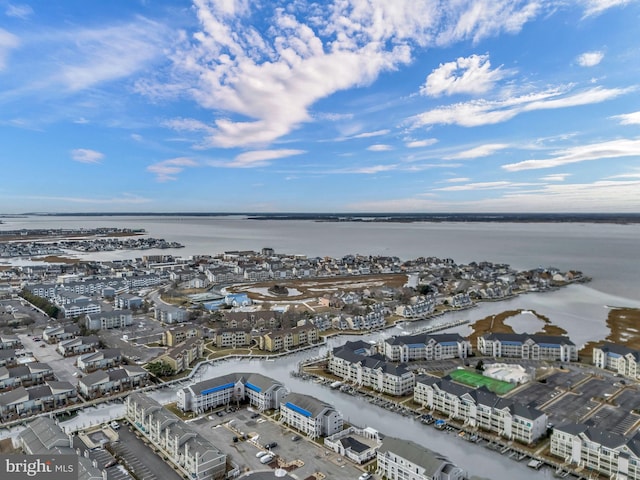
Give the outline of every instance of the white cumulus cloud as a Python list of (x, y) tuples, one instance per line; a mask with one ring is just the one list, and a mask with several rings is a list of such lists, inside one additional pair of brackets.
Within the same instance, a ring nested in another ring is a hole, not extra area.
[(434, 144), (438, 142), (438, 140), (434, 138), (428, 138), (430, 139), (419, 140), (415, 140), (407, 141), (405, 145), (406, 145), (407, 148), (420, 148), (429, 146)]
[(100, 152), (94, 150), (88, 149), (75, 149), (71, 151), (71, 158), (75, 161), (82, 163), (88, 163), (92, 164), (99, 163), (104, 158), (104, 154)]
[(455, 61), (442, 64), (428, 75), (425, 83), (420, 89), (421, 94), (434, 97), (443, 95), (466, 94), (482, 94), (492, 89), (493, 85), (508, 73), (499, 67), (492, 70), (488, 55), (472, 55), (468, 57), (460, 57)]
[[(241, 146), (266, 145), (294, 130), (303, 123), (313, 121), (309, 110), (314, 103), (339, 91), (369, 85), (383, 72), (391, 71), (411, 62), (414, 49), (471, 39), (475, 41), (503, 32), (514, 33), (536, 15), (538, 2), (531, 0), (472, 0), (446, 1), (404, 0), (384, 1), (338, 0), (319, 6), (305, 2), (290, 2), (285, 10), (271, 2), (241, 2), (194, 0), (195, 11), (202, 28), (191, 37), (184, 40), (171, 56), (173, 66), (171, 78), (138, 83), (138, 90), (151, 96), (188, 95), (202, 107), (216, 113), (209, 133), (202, 132), (204, 146), (233, 148)], [(252, 20), (259, 17), (264, 21), (258, 25)]]
[(590, 67), (598, 65), (604, 57), (604, 53), (600, 51), (595, 51), (591, 52), (586, 52), (582, 54), (577, 57), (577, 61), (580, 66), (586, 67)]
[(634, 0), (582, 0), (585, 5), (585, 17), (598, 15), (603, 12), (611, 8), (625, 5), (629, 3)]
[(384, 151), (388, 151), (392, 150), (392, 146), (385, 144), (375, 144), (368, 147), (367, 148), (368, 151), (373, 151), (377, 152)]

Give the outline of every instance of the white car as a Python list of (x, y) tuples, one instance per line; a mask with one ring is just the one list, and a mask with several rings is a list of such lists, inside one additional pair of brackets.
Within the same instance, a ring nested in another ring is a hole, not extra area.
[(265, 464), (270, 463), (275, 457), (275, 456), (271, 454), (269, 454), (262, 456), (260, 459), (260, 463)]
[(255, 456), (258, 458), (260, 458), (266, 455), (267, 455), (268, 452), (264, 451), (260, 450), (262, 451), (258, 451)]
[(116, 430), (120, 428), (120, 424), (116, 421), (112, 421), (110, 424), (110, 427), (115, 430)]
[(358, 477), (358, 480), (369, 480), (373, 477), (372, 476), (370, 473), (366, 472), (362, 474)]

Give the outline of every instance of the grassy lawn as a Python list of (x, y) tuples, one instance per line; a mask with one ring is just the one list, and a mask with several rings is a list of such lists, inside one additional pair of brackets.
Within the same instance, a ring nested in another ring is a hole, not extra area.
[(506, 382), (490, 378), (469, 370), (458, 369), (451, 372), (449, 375), (456, 381), (472, 387), (476, 387), (486, 386), (491, 391), (499, 395), (505, 394), (517, 386), (517, 385)]

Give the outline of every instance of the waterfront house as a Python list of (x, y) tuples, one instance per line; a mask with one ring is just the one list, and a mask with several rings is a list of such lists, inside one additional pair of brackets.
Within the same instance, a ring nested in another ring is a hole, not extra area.
[(22, 386), (4, 393), (0, 394), (0, 417), (4, 420), (10, 420), (22, 416), (30, 415), (55, 409), (66, 405), (70, 402), (75, 401), (77, 396), (75, 388), (69, 382), (47, 381), (45, 384), (28, 388)]
[(285, 397), (280, 405), (280, 422), (281, 422), (313, 439), (321, 437), (331, 436), (343, 429), (343, 415), (330, 405), (315, 398), (307, 395), (296, 393), (290, 393)]
[(98, 370), (81, 378), (78, 384), (78, 392), (86, 399), (91, 399), (144, 386), (148, 383), (149, 373), (141, 367), (129, 365), (120, 368), (107, 370)]
[(202, 328), (193, 326), (183, 326), (179, 327), (173, 327), (162, 332), (161, 344), (171, 347), (177, 346), (188, 339), (196, 337), (203, 337)]
[(126, 415), (127, 419), (139, 433), (157, 449), (161, 455), (167, 458), (184, 477), (196, 480), (220, 480), (225, 478), (227, 457), (223, 452), (175, 415), (162, 407), (158, 402), (141, 393), (131, 393), (126, 400)]
[(362, 428), (351, 426), (324, 439), (324, 446), (333, 451), (357, 464), (363, 464), (376, 457), (378, 449), (382, 443), (381, 436), (378, 431), (370, 427)]
[(221, 348), (232, 348), (245, 347), (250, 345), (252, 341), (251, 332), (250, 330), (243, 328), (223, 328), (215, 330), (213, 340), (216, 347)]

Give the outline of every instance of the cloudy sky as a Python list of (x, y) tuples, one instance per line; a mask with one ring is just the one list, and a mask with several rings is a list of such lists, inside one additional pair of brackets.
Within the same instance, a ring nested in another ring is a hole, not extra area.
[(0, 213), (39, 212), (189, 212), (573, 212), (640, 211), (640, 1), (627, 0), (220, 0), (0, 1)]

